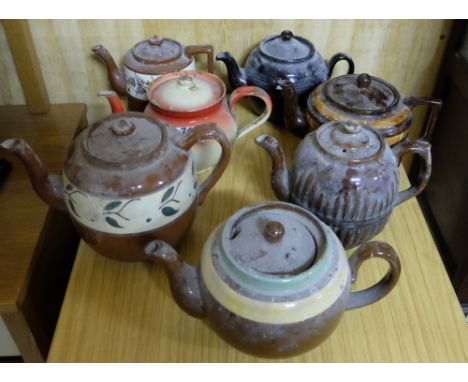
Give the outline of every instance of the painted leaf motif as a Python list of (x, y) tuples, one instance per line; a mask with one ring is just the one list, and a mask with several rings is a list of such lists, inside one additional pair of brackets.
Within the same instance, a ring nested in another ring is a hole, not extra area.
[(116, 220), (108, 216), (106, 217), (105, 218), (106, 222), (110, 225), (116, 228), (125, 228), (121, 226), (120, 226)]
[(170, 198), (174, 190), (174, 186), (171, 186), (164, 194), (162, 199), (161, 202), (162, 203), (163, 203)]
[(171, 216), (177, 213), (179, 211), (171, 207), (167, 206), (167, 207), (162, 208), (161, 212), (162, 210), (163, 215), (167, 216)]
[(78, 217), (79, 217), (81, 216), (77, 213), (74, 202), (70, 199), (69, 198), (68, 203), (72, 212)]
[(118, 207), (122, 202), (120, 201), (113, 201), (109, 203), (104, 207), (105, 212), (106, 211), (112, 210)]

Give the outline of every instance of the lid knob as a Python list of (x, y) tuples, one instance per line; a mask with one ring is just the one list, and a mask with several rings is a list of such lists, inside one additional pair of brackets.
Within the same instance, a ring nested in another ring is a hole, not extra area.
[(126, 121), (127, 120), (121, 119), (116, 121), (110, 128), (113, 134), (117, 136), (126, 136), (131, 134), (135, 131), (136, 127), (134, 123)]
[(357, 78), (357, 83), (359, 88), (368, 88), (370, 85), (372, 81), (371, 76), (366, 73), (361, 73)]
[(281, 239), (284, 235), (285, 230), (283, 225), (277, 221), (271, 221), (266, 224), (266, 225), (263, 233), (266, 240), (271, 243), (275, 243), (281, 240)]
[(356, 121), (350, 120), (348, 121), (347, 121), (341, 125), (341, 130), (346, 134), (359, 134), (361, 131), (361, 125)]
[(286, 41), (286, 40), (290, 40), (293, 36), (293, 33), (289, 30), (285, 30), (281, 32), (281, 38)]
[(184, 87), (188, 87), (191, 89), (197, 88), (193, 80), (190, 76), (184, 76), (186, 75), (179, 77), (178, 81), (177, 82), (178, 85)]
[(164, 40), (164, 37), (156, 35), (149, 39), (149, 44), (152, 45), (160, 46)]

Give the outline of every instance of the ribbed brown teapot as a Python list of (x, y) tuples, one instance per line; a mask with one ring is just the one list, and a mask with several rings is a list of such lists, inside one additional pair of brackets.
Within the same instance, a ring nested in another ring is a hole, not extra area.
[[(273, 168), (271, 180), (273, 191), (280, 200), (294, 203), (311, 211), (334, 230), (346, 249), (351, 248), (364, 242), (380, 232), (384, 227), (394, 207), (414, 196), (418, 195), (425, 187), (431, 174), (431, 157), (430, 144), (423, 140), (405, 140), (391, 148), (374, 129), (354, 121), (333, 121), (325, 124), (304, 138), (296, 150), (291, 170), (288, 171), (279, 142), (273, 137), (262, 135), (256, 138), (256, 143), (267, 150), (273, 161)], [(418, 154), (422, 159), (417, 183), (404, 191), (399, 191), (399, 165), (403, 156), (408, 153)]]

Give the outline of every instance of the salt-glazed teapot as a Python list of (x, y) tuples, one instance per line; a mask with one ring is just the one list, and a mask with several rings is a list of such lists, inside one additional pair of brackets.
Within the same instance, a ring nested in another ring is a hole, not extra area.
[[(222, 79), (213, 74), (199, 71), (184, 71), (164, 75), (155, 80), (148, 88), (148, 98), (150, 102), (144, 112), (165, 122), (185, 133), (189, 132), (194, 126), (203, 123), (215, 123), (224, 133), (232, 144), (239, 139), (263, 124), (268, 118), (272, 110), (272, 103), (270, 97), (263, 89), (253, 86), (242, 86), (234, 90), (229, 97), (226, 97), (226, 87)], [(220, 146), (213, 141), (209, 141), (195, 144), (192, 149), (197, 167), (198, 172), (203, 172), (213, 167), (218, 161), (221, 154)], [(234, 107), (243, 97), (253, 97), (260, 100), (264, 103), (264, 109), (261, 115), (243, 127), (239, 127), (235, 116)]]
[[(279, 143), (276, 139), (267, 135), (262, 135), (256, 138), (256, 143), (265, 149), (271, 157), (273, 165), (271, 180), (273, 190), (278, 199), (296, 204), (309, 210), (333, 229), (345, 248), (351, 248), (368, 240), (381, 231), (386, 223), (394, 207), (414, 196), (418, 195), (426, 186), (431, 173), (431, 145), (423, 140), (405, 140), (391, 148), (374, 129), (355, 121), (333, 121), (308, 134), (300, 143), (295, 153), (291, 170), (287, 169), (284, 156)], [(406, 153), (416, 153), (422, 158), (417, 183), (404, 191), (399, 191), (399, 165), (402, 158)]]
[(329, 121), (354, 119), (377, 129), (390, 145), (394, 145), (407, 137), (413, 116), (413, 109), (418, 106), (427, 106), (431, 108), (431, 113), (423, 132), (424, 137), (430, 138), (442, 105), (442, 100), (420, 97), (402, 97), (394, 85), (377, 77), (363, 73), (338, 76), (323, 83), (313, 90), (308, 98), (304, 112), (293, 83), (288, 80), (279, 81), (279, 86), (282, 90), (284, 99), (284, 126), (296, 135), (301, 137)]
[[(193, 267), (182, 261), (176, 251), (162, 241), (152, 241), (146, 248), (146, 255), (162, 264), (167, 272), (174, 299), (183, 310), (194, 317), (202, 318), (227, 342), (244, 352), (263, 357), (286, 357), (299, 354), (317, 346), (333, 332), (344, 311), (368, 305), (380, 299), (390, 292), (397, 282), (400, 274), (399, 258), (391, 246), (382, 242), (367, 243), (358, 248), (348, 261), (343, 247), (333, 231), (308, 211), (292, 204), (280, 202), (264, 202), (243, 208), (214, 230), (205, 244), (198, 267)], [(389, 271), (381, 281), (365, 290), (356, 292), (350, 292), (351, 285), (356, 279), (359, 267), (366, 260), (373, 257), (383, 258), (389, 265)]]
[[(207, 193), (222, 174), (230, 158), (230, 144), (222, 132), (212, 123), (196, 127), (184, 135), (143, 113), (129, 112), (113, 114), (102, 119), (80, 133), (72, 143), (68, 151), (62, 176), (51, 175), (28, 144), (20, 139), (9, 139), (1, 142), (0, 147), (18, 156), (26, 166), (33, 186), (38, 195), (50, 206), (68, 211), (81, 237), (99, 253), (113, 259), (131, 261), (144, 260), (143, 249), (150, 240), (161, 239), (176, 246), (190, 227), (195, 215), (197, 205), (202, 203)], [(216, 140), (223, 149), (219, 162), (207, 179), (198, 188), (196, 167), (189, 149), (196, 143), (207, 139)]]
[[(330, 77), (337, 62), (344, 59), (348, 64), (348, 73), (354, 73), (354, 62), (347, 54), (338, 53), (331, 57), (327, 65), (311, 42), (303, 37), (293, 35), (292, 31), (284, 30), (280, 35), (270, 36), (261, 41), (250, 53), (245, 62), (242, 69), (229, 52), (218, 53), (216, 59), (224, 62), (227, 68), (229, 82), (232, 89), (248, 85), (253, 85), (265, 89), (273, 100), (273, 111), (269, 120), (283, 124), (283, 105), (281, 93), (277, 88), (277, 81), (281, 79), (290, 79), (301, 101), (301, 105), (305, 104), (306, 98), (313, 89)], [(257, 103), (252, 103), (254, 109), (258, 110)]]
[(154, 79), (166, 73), (184, 70), (192, 70), (196, 69), (195, 62), (193, 56), (197, 54), (206, 54), (208, 62), (207, 68), (209, 72), (213, 72), (213, 45), (191, 45), (185, 47), (178, 42), (168, 38), (157, 35), (137, 43), (124, 55), (124, 68), (123, 73), (118, 67), (108, 50), (103, 45), (97, 45), (91, 48), (103, 61), (107, 67), (109, 79), (113, 89), (122, 96), (127, 95), (128, 107), (130, 111), (143, 111), (147, 103), (147, 87)]

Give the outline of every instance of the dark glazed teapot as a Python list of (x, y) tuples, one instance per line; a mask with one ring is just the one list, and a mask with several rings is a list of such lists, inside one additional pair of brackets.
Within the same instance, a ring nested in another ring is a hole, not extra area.
[(156, 78), (164, 74), (184, 70), (196, 70), (195, 63), (193, 56), (197, 54), (206, 54), (208, 62), (208, 71), (213, 73), (213, 49), (212, 45), (194, 45), (185, 47), (175, 40), (160, 36), (153, 36), (153, 37), (137, 43), (124, 55), (124, 69), (123, 73), (117, 66), (114, 60), (106, 48), (101, 45), (97, 45), (91, 48), (104, 62), (108, 71), (108, 76), (113, 89), (120, 95), (126, 95), (128, 99), (128, 107), (130, 111), (143, 111), (148, 102), (147, 95), (147, 89), (150, 83)]
[[(219, 53), (215, 59), (224, 62), (227, 67), (229, 82), (232, 89), (242, 86), (249, 85), (257, 86), (267, 91), (273, 102), (273, 111), (269, 120), (283, 124), (283, 105), (281, 93), (277, 88), (277, 82), (281, 79), (289, 79), (293, 85), (302, 105), (305, 104), (307, 95), (317, 86), (330, 77), (337, 62), (344, 60), (348, 62), (348, 73), (354, 73), (354, 63), (350, 56), (343, 53), (338, 53), (331, 57), (327, 65), (311, 42), (301, 36), (294, 36), (291, 31), (285, 30), (279, 35), (267, 37), (263, 40), (251, 51), (244, 64), (244, 68), (240, 67), (232, 55), (228, 52)], [(253, 103), (254, 108), (257, 112), (257, 105)]]
[(408, 97), (402, 98), (396, 87), (382, 79), (363, 73), (361, 74), (348, 74), (331, 79), (318, 86), (308, 97), (304, 113), (293, 83), (287, 80), (278, 82), (284, 96), (284, 123), (285, 127), (299, 137), (303, 137), (309, 132), (316, 129), (324, 123), (337, 120), (355, 120), (377, 129), (391, 146), (401, 141), (407, 137), (412, 120), (414, 108), (418, 106), (430, 106), (431, 114), (427, 124), (423, 131), (423, 137), (429, 139), (438, 117), (442, 104), (441, 100), (422, 97)]
[[(179, 306), (190, 315), (203, 319), (228, 343), (244, 352), (263, 357), (286, 357), (299, 354), (318, 346), (334, 331), (344, 311), (368, 305), (387, 295), (397, 283), (400, 273), (400, 262), (392, 247), (382, 242), (367, 243), (357, 249), (348, 261), (345, 251), (333, 231), (307, 210), (291, 204), (279, 202), (267, 202), (253, 205), (242, 209), (232, 216), (212, 233), (204, 246), (198, 267), (193, 267), (182, 261), (178, 254), (166, 243), (159, 241), (151, 242), (146, 248), (146, 254), (163, 265), (168, 275), (172, 293)], [(366, 260), (374, 257), (382, 258), (389, 263), (389, 271), (381, 281), (363, 291), (350, 292), (351, 284), (356, 280), (359, 267)]]
[[(431, 174), (431, 145), (423, 140), (405, 140), (391, 148), (374, 129), (354, 121), (333, 121), (325, 124), (305, 137), (296, 150), (291, 170), (287, 169), (283, 153), (278, 142), (275, 138), (265, 135), (256, 138), (256, 143), (265, 149), (272, 158), (273, 167), (271, 181), (273, 190), (278, 199), (296, 204), (309, 210), (333, 229), (346, 249), (356, 246), (370, 239), (383, 229), (394, 207), (414, 196), (418, 195), (425, 187)], [(422, 159), (417, 184), (399, 193), (399, 165), (402, 158), (406, 153), (414, 153), (420, 155)]]
[[(200, 125), (184, 135), (164, 123), (142, 113), (129, 112), (113, 114), (95, 123), (77, 136), (68, 151), (62, 176), (51, 175), (27, 143), (20, 139), (9, 139), (2, 142), (0, 147), (18, 156), (26, 166), (33, 186), (38, 195), (50, 206), (68, 211), (81, 237), (98, 252), (113, 259), (131, 261), (144, 260), (143, 249), (149, 240), (160, 239), (176, 246), (190, 227), (195, 216), (196, 207), (202, 203), (207, 193), (223, 173), (230, 157), (230, 143), (223, 133), (213, 124)], [(196, 143), (209, 139), (215, 139), (222, 147), (222, 156), (210, 176), (198, 188), (195, 162), (189, 150)]]

